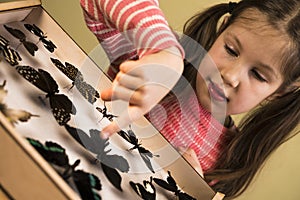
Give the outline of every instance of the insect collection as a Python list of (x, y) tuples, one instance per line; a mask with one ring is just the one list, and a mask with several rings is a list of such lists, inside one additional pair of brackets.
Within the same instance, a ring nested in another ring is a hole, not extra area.
[[(117, 118), (119, 113), (114, 113), (110, 106), (100, 99), (100, 89), (107, 87), (112, 83), (104, 74), (77, 46), (53, 20), (49, 27), (39, 25), (39, 21), (32, 23), (34, 16), (43, 14), (44, 18), (52, 18), (39, 7), (32, 15), (21, 21), (8, 22), (0, 25), (0, 111), (29, 144), (46, 160), (61, 177), (82, 199), (143, 199), (147, 200), (162, 199), (173, 199), (188, 200), (199, 199), (198, 191), (188, 195), (191, 190), (188, 183), (194, 179), (186, 180), (184, 187), (179, 187), (180, 176), (171, 177), (176, 174), (182, 174), (181, 177), (189, 176), (187, 170), (192, 174), (197, 174), (193, 170), (151, 125), (149, 136), (136, 133), (143, 133), (143, 127), (132, 124), (126, 129), (120, 131), (109, 139), (101, 139), (100, 134), (101, 128)], [(202, 200), (212, 199), (214, 193), (211, 189), (203, 192), (207, 197)], [(151, 136), (161, 141), (161, 145), (157, 147), (151, 141)], [(183, 164), (179, 167), (171, 167), (178, 161)], [(202, 178), (191, 175), (198, 181)], [(76, 51), (80, 52), (80, 56), (76, 56)], [(77, 50), (73, 49), (72, 45), (76, 46)], [(189, 185), (195, 185), (194, 181)], [(200, 184), (205, 184), (203, 180)]]

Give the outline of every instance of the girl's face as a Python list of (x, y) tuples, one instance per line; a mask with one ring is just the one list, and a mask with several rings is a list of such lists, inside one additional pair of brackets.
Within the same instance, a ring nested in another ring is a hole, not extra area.
[[(283, 50), (287, 44), (283, 37), (279, 37), (275, 30), (270, 27), (264, 27), (261, 29), (255, 27), (251, 30), (240, 22), (235, 22), (223, 31), (223, 32), (217, 39), (211, 48), (201, 64), (196, 83), (196, 90), (198, 99), (202, 106), (208, 110), (225, 109), (225, 114), (229, 115), (242, 113), (248, 111), (273, 94), (279, 87), (284, 80), (280, 72), (280, 60)], [(214, 67), (218, 70), (213, 70)]]

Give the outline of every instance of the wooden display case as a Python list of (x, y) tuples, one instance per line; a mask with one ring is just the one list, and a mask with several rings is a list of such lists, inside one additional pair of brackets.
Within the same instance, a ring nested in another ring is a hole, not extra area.
[[(76, 142), (63, 127), (58, 124), (54, 118), (44, 92), (40, 90), (18, 74), (15, 67), (7, 63), (1, 54), (0, 69), (0, 83), (6, 81), (5, 89), (9, 92), (3, 101), (11, 108), (22, 109), (39, 116), (33, 117), (27, 122), (19, 123), (14, 126), (0, 112), (0, 181), (1, 195), (16, 199), (80, 199), (79, 195), (71, 188), (25, 139), (25, 137), (31, 137), (42, 142), (49, 141), (57, 142), (65, 148), (71, 163), (77, 159), (81, 160), (78, 168), (97, 175), (101, 179), (102, 189), (99, 193), (103, 199), (140, 199), (128, 184), (130, 180), (141, 183), (143, 180), (147, 180), (151, 177), (166, 179), (167, 171), (171, 171), (172, 175), (181, 189), (200, 200), (212, 200), (216, 194), (193, 169), (145, 118), (131, 125), (133, 129), (143, 146), (161, 157), (155, 157), (151, 160), (156, 173), (149, 172), (137, 151), (127, 151), (132, 146), (116, 134), (109, 139), (112, 153), (121, 155), (128, 161), (130, 168), (128, 173), (121, 173), (123, 193), (116, 189), (108, 182), (101, 169), (90, 162), (96, 156), (85, 149)], [(9, 40), (9, 46), (17, 50), (22, 58), (18, 65), (27, 65), (37, 69), (41, 68), (49, 72), (59, 86), (59, 93), (64, 94), (71, 99), (77, 110), (76, 115), (72, 115), (68, 124), (81, 129), (88, 133), (91, 128), (99, 130), (110, 121), (105, 119), (101, 120), (102, 116), (95, 108), (105, 106), (99, 98), (93, 105), (86, 101), (75, 88), (70, 89), (71, 81), (53, 65), (50, 58), (56, 58), (63, 62), (69, 62), (78, 68), (82, 73), (86, 82), (92, 85), (100, 91), (110, 86), (111, 82), (100, 69), (67, 34), (44, 9), (39, 1), (33, 0), (29, 1), (0, 1), (0, 35)], [(39, 48), (35, 56), (31, 56), (17, 38), (13, 36), (3, 28), (3, 24), (20, 30), (26, 34), (26, 40), (34, 42)], [(23, 28), (25, 23), (37, 25), (57, 47), (52, 54), (44, 48), (38, 37)], [(121, 113), (124, 103), (116, 101), (115, 105), (106, 103), (109, 111), (117, 115)], [(175, 199), (174, 195), (170, 192), (163, 191), (157, 187), (157, 199)]]

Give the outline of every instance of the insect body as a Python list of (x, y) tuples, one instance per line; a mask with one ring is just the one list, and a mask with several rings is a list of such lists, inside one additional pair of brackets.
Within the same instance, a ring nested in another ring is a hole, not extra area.
[(103, 118), (107, 118), (109, 121), (113, 121), (113, 118), (118, 117), (112, 114), (109, 114), (107, 111), (107, 107), (105, 105), (105, 101), (104, 104), (104, 108), (103, 109), (99, 107), (96, 107), (97, 111), (99, 111), (103, 116), (100, 120), (100, 122)]
[(34, 24), (30, 25), (32, 24), (24, 24), (25, 28), (32, 33), (39, 37), (39, 39), (43, 44), (46, 49), (50, 52), (52, 53), (57, 48), (55, 44), (50, 40), (46, 39), (47, 37), (39, 27)]
[(130, 150), (137, 149), (141, 157), (145, 163), (147, 167), (151, 170), (151, 172), (155, 173), (151, 163), (150, 158), (157, 157), (159, 157), (159, 155), (155, 155), (151, 152), (142, 146), (141, 145), (138, 140), (138, 139), (133, 131), (131, 129), (126, 132), (122, 130), (118, 132), (119, 135), (128, 142), (135, 146), (129, 149)]

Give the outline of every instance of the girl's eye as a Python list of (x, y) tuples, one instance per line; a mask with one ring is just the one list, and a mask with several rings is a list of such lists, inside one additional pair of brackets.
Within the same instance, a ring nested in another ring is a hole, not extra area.
[(231, 48), (226, 44), (225, 43), (224, 47), (227, 53), (232, 56), (237, 57), (239, 56), (238, 53)]
[(262, 82), (267, 82), (267, 81), (256, 69), (252, 69), (251, 72), (257, 80), (258, 80)]

